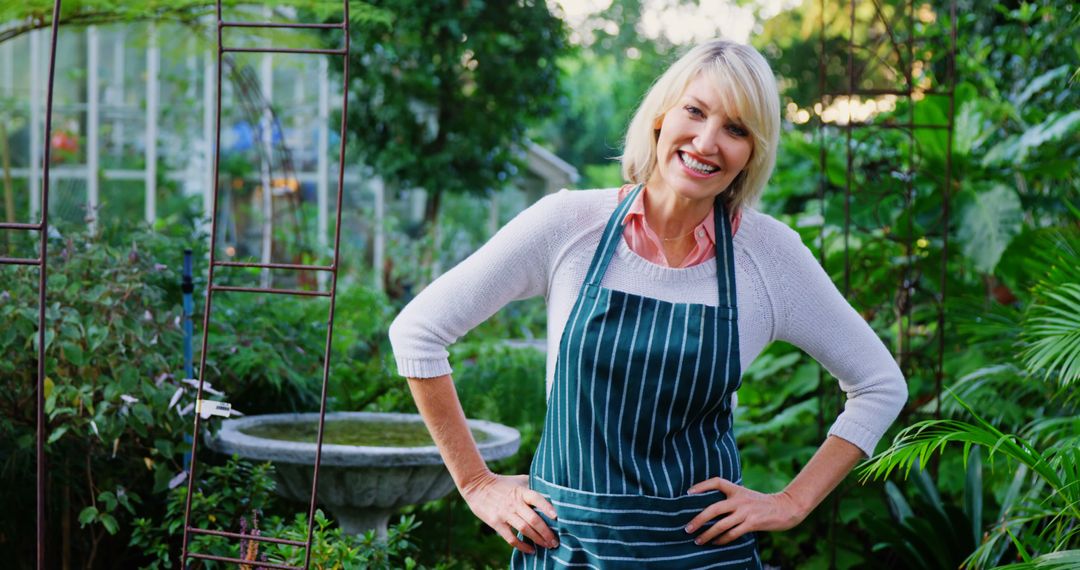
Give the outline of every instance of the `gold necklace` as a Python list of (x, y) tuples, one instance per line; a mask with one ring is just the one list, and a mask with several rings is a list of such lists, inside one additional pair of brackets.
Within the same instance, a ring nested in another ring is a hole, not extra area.
[(670, 238), (666, 238), (658, 236), (662, 241), (667, 242), (678, 241), (682, 240), (691, 235), (696, 231), (696, 227), (686, 234), (680, 237)]

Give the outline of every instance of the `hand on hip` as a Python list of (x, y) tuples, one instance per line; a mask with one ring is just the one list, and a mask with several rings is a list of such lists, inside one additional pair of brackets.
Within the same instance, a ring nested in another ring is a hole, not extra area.
[(466, 483), (461, 490), (461, 494), (474, 514), (493, 529), (513, 547), (527, 554), (534, 554), (534, 548), (517, 537), (515, 530), (537, 544), (551, 548), (557, 547), (558, 543), (555, 535), (532, 507), (536, 507), (552, 519), (556, 518), (554, 507), (540, 494), (530, 489), (527, 475), (503, 476), (489, 472)]
[(727, 497), (711, 505), (694, 517), (686, 527), (687, 533), (694, 533), (709, 521), (717, 519), (715, 523), (700, 534), (694, 541), (701, 544), (725, 545), (752, 531), (778, 531), (787, 530), (799, 524), (805, 517), (795, 500), (787, 493), (766, 494), (755, 491), (718, 477), (695, 484), (687, 492), (691, 494), (714, 490), (722, 491)]

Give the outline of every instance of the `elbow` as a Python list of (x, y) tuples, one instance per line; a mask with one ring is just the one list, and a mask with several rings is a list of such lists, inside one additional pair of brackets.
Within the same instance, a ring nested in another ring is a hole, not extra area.
[(888, 401), (890, 405), (890, 411), (894, 421), (899, 416), (906, 406), (909, 398), (909, 390), (907, 381), (898, 366), (894, 371), (893, 378), (888, 384)]
[(406, 319), (403, 319), (400, 313), (391, 323), (388, 329), (388, 335), (392, 350), (395, 354), (399, 352), (402, 347), (407, 344), (408, 332), (408, 327)]

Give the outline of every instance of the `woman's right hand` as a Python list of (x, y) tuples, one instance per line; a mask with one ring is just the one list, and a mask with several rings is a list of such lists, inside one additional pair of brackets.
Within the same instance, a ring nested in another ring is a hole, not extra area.
[(536, 507), (552, 519), (556, 518), (555, 508), (540, 494), (528, 488), (528, 475), (502, 476), (489, 471), (463, 484), (461, 494), (474, 514), (493, 529), (513, 547), (527, 554), (534, 554), (534, 548), (517, 537), (515, 529), (536, 544), (552, 548), (558, 547), (557, 538), (544, 521), (531, 507)]

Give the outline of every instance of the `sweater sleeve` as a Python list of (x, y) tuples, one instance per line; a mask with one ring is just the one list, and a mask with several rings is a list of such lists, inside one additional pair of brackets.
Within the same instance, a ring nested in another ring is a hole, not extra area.
[(550, 243), (559, 215), (559, 203), (566, 191), (545, 197), (519, 214), (500, 230), (484, 245), (459, 264), (433, 281), (403, 309), (390, 326), (389, 334), (399, 374), (413, 378), (429, 378), (452, 373), (447, 347), (511, 301), (546, 294), (548, 285)]
[(837, 436), (859, 447), (868, 457), (873, 455), (876, 445), (903, 408), (908, 395), (906, 382), (901, 371), (887, 348), (868, 324), (845, 299), (796, 232), (774, 219), (778, 234), (773, 244), (779, 274), (774, 287), (779, 292), (776, 338), (789, 342), (805, 351), (838, 379), (840, 387), (847, 397), (844, 407), (827, 434)]

